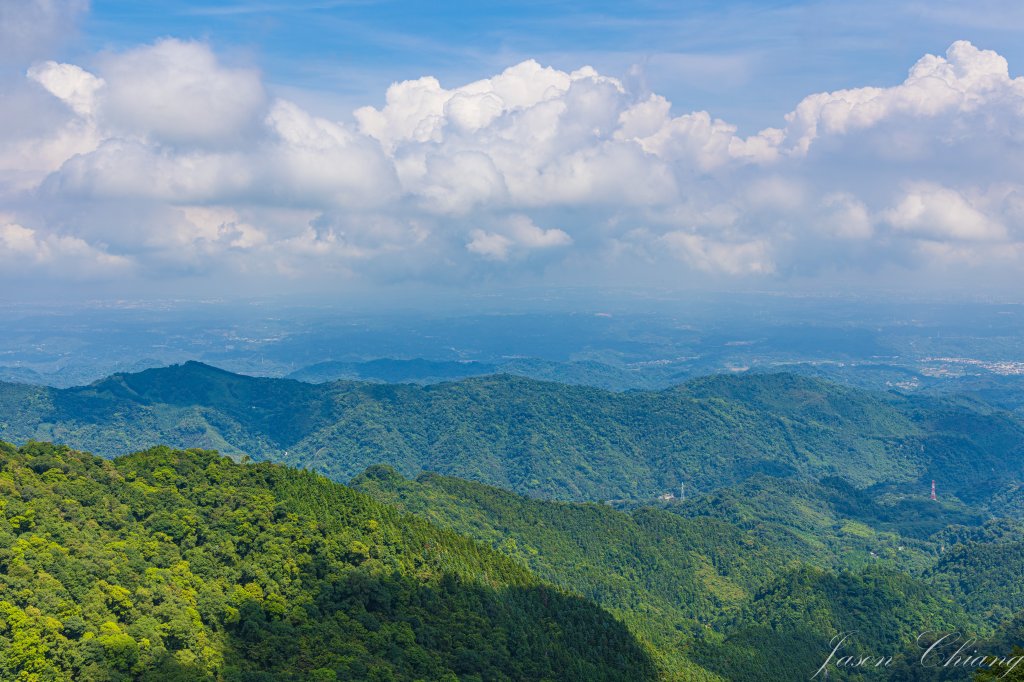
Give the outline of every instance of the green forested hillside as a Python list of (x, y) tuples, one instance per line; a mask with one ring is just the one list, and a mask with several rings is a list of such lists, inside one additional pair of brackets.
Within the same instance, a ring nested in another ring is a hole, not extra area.
[(650, 507), (627, 514), (600, 504), (575, 504), (535, 500), (470, 481), (426, 473), (414, 482), (403, 478), (389, 467), (377, 466), (352, 481), (354, 486), (374, 497), (486, 543), (530, 567), (538, 575), (597, 602), (624, 618), (633, 630), (660, 654), (663, 669), (678, 671), (681, 680), (700, 679), (685, 657), (696, 637), (703, 637), (706, 625), (738, 611), (754, 592), (797, 555), (785, 548), (760, 543), (756, 537), (726, 523), (710, 519), (691, 520)]
[(238, 464), (209, 452), (159, 448), (109, 461), (54, 445), (31, 443), (19, 449), (0, 443), (0, 679), (7, 680), (497, 680), (654, 680), (657, 672), (648, 654), (619, 622), (589, 602), (546, 585), (520, 564), (474, 542), (376, 502), (362, 494), (309, 473), (269, 464)]
[(928, 574), (928, 580), (947, 589), (966, 608), (993, 621), (1007, 620), (1024, 611), (1024, 542), (1019, 540), (991, 539), (986, 541), (969, 541), (946, 547), (940, 559)]
[(689, 619), (688, 627), (733, 612), (742, 601), (770, 579), (774, 570), (798, 559), (798, 554), (787, 548), (757, 541), (756, 537), (733, 525), (711, 518), (690, 519), (650, 506), (627, 513), (602, 504), (557, 502), (532, 499), (474, 482), (427, 473), (414, 480), (407, 480), (389, 467), (376, 466), (352, 480), (353, 487), (414, 514), (479, 539), (522, 561), (542, 576), (560, 582), (600, 602), (633, 612), (649, 611), (651, 616)]
[(837, 679), (919, 679), (913, 675), (924, 673), (926, 679), (965, 679), (968, 674), (955, 674), (950, 678), (930, 676), (916, 664), (920, 653), (916, 638), (925, 631), (986, 633), (948, 595), (927, 582), (905, 573), (880, 567), (856, 571), (830, 571), (802, 565), (785, 572), (752, 599), (741, 613), (724, 627), (724, 637), (702, 641), (689, 655), (730, 679), (800, 680), (809, 678), (826, 659), (834, 637), (850, 636), (843, 648), (842, 655), (894, 657), (892, 664), (878, 675), (866, 670), (862, 676), (830, 666), (831, 676)]
[(917, 570), (930, 565), (938, 554), (940, 544), (930, 537), (952, 524), (981, 524), (988, 516), (961, 503), (930, 499), (920, 495), (900, 495), (884, 492), (888, 488), (857, 489), (838, 477), (815, 480), (757, 475), (735, 486), (719, 489), (690, 500), (685, 505), (673, 504), (665, 507), (675, 513), (694, 518), (710, 517), (756, 532), (763, 538), (790, 548), (802, 558), (823, 565), (859, 567), (874, 565), (880, 558), (906, 570)]
[[(986, 638), (1002, 630), (1009, 615), (1021, 609), (1019, 543), (1021, 525), (1004, 521), (978, 526), (941, 526), (964, 518), (962, 509), (941, 510), (921, 523), (911, 509), (890, 509), (837, 480), (812, 485), (791, 479), (754, 478), (743, 489), (717, 492), (697, 499), (623, 511), (604, 505), (568, 503), (531, 499), (473, 482), (428, 473), (409, 481), (387, 467), (374, 467), (352, 481), (355, 487), (389, 503), (487, 543), (554, 582), (577, 591), (621, 615), (638, 636), (652, 645), (664, 667), (672, 668), (677, 655), (733, 680), (806, 680), (825, 659), (832, 636), (854, 632), (846, 653), (888, 652), (896, 661), (881, 679), (916, 679), (917, 636), (925, 631), (959, 631)], [(899, 535), (908, 527), (918, 538)]]
[(926, 498), (930, 479), (938, 479), (944, 499), (960, 498), (982, 507), (998, 497), (1002, 509), (1024, 511), (1015, 487), (1024, 477), (1024, 424), (980, 403), (866, 392), (794, 375), (711, 376), (665, 391), (616, 393), (505, 376), (484, 377), (424, 387), (343, 382), (315, 385), (295, 381), (239, 376), (193, 362), (178, 366), (115, 376), (90, 386), (63, 390), (0, 384), (0, 438), (21, 442), (31, 438), (58, 441), (107, 456), (163, 442), (178, 447), (204, 447), (312, 468), (343, 481), (376, 463), (389, 463), (408, 476), (426, 469), (486, 482), (529, 495), (579, 500), (649, 499), (684, 482), (697, 492), (736, 484), (760, 473), (818, 478), (837, 476), (859, 487), (899, 483), (905, 493)]

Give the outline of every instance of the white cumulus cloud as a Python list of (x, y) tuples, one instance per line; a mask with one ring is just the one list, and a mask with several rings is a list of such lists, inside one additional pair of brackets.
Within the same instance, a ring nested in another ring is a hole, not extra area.
[(1008, 235), (1004, 226), (981, 210), (959, 192), (949, 188), (925, 184), (913, 187), (906, 193), (896, 206), (885, 213), (887, 220), (898, 229), (915, 233), (934, 240), (988, 241), (1005, 239)]
[[(604, 282), (639, 268), (670, 281), (684, 273), (767, 279), (862, 268), (980, 267), (996, 258), (1006, 268), (1023, 267), (1024, 239), (1024, 79), (1013, 76), (1004, 57), (966, 42), (954, 42), (942, 56), (925, 55), (896, 84), (809, 94), (782, 119), (747, 137), (708, 110), (680, 111), (667, 99), (585, 66), (568, 72), (528, 60), (466, 85), (444, 85), (432, 75), (395, 83), (386, 89), (383, 106), (358, 108), (350, 121), (336, 121), (268, 93), (257, 67), (227, 63), (206, 43), (171, 39), (95, 56), (86, 66), (43, 59), (24, 66), (24, 80), (7, 93), (0, 121), (0, 196), (14, 213), (5, 223), (3, 249), (25, 267), (43, 267), (76, 254), (91, 266), (130, 274), (129, 263), (167, 277), (264, 272), (300, 279), (310, 273), (333, 272), (373, 279), (450, 279), (457, 274), (539, 272), (554, 263), (573, 264), (585, 277)], [(599, 258), (608, 274), (579, 265)]]
[(785, 118), (787, 123), (781, 143), (790, 153), (807, 153), (813, 143), (821, 136), (839, 135), (876, 126), (894, 118), (929, 120), (944, 114), (968, 115), (981, 111), (991, 112), (994, 106), (999, 114), (1008, 113), (1019, 116), (1024, 102), (1024, 78), (1011, 78), (1007, 61), (995, 52), (980, 49), (965, 40), (951, 44), (944, 57), (926, 54), (913, 66), (904, 82), (890, 88), (868, 87), (814, 94), (807, 97)]
[(234, 138), (257, 122), (264, 110), (266, 97), (259, 72), (251, 68), (228, 67), (220, 63), (208, 46), (201, 43), (164, 39), (152, 45), (106, 56), (100, 60), (100, 71), (107, 85), (102, 102), (105, 121), (114, 128), (162, 142), (219, 144)]
[(515, 255), (525, 255), (531, 252), (547, 250), (571, 245), (573, 241), (570, 235), (563, 230), (554, 228), (545, 229), (538, 226), (528, 217), (521, 215), (515, 215), (506, 219), (493, 231), (478, 229), (472, 230), (466, 248), (470, 252), (491, 260), (504, 261)]
[(6, 272), (22, 275), (41, 271), (47, 274), (78, 279), (103, 279), (120, 277), (133, 268), (131, 260), (123, 256), (113, 255), (74, 236), (55, 234), (40, 234), (37, 230), (14, 223), (0, 223), (0, 262)]

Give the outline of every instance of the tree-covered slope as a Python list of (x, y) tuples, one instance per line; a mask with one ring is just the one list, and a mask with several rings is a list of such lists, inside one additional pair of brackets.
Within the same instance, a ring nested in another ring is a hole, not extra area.
[(842, 478), (860, 487), (898, 481), (926, 496), (930, 479), (938, 479), (944, 495), (982, 504), (1024, 479), (1024, 425), (1014, 418), (978, 403), (867, 392), (787, 374), (708, 377), (665, 391), (617, 393), (506, 376), (491, 376), (429, 386), (338, 382), (316, 385), (287, 380), (244, 377), (195, 363), (114, 376), (90, 386), (63, 390), (0, 384), (0, 437), (10, 440), (47, 439), (106, 455), (165, 442), (178, 447), (204, 447), (312, 468), (344, 481), (376, 463), (389, 463), (408, 476), (426, 469), (482, 481), (530, 495), (582, 500), (649, 499), (684, 482), (699, 491), (738, 483), (759, 473)]
[(160, 448), (108, 461), (57, 446), (31, 443), (19, 449), (0, 443), (0, 680), (58, 680), (652, 680), (657, 676), (651, 658), (622, 625), (590, 602), (547, 586), (522, 566), (470, 540), (379, 503), (362, 494), (309, 473), (269, 464), (237, 464), (213, 453)]
[[(977, 632), (975, 624), (949, 595), (916, 577), (880, 566), (859, 571), (832, 571), (804, 565), (781, 574), (751, 600), (743, 611), (722, 627), (722, 636), (704, 638), (689, 655), (729, 679), (774, 680), (807, 680), (825, 662), (837, 639), (848, 636), (839, 654), (868, 657), (893, 656), (892, 665), (881, 671), (848, 671), (830, 664), (829, 671), (834, 679), (922, 679), (904, 676), (909, 671), (928, 674), (916, 665), (921, 652), (916, 638), (924, 632)], [(951, 679), (964, 679), (968, 675), (959, 673)], [(945, 679), (933, 675), (924, 679)]]
[(816, 480), (756, 475), (737, 485), (719, 489), (691, 499), (685, 504), (666, 504), (666, 509), (689, 518), (714, 518), (754, 532), (766, 540), (789, 548), (803, 559), (825, 565), (862, 568), (884, 560), (908, 572), (932, 565), (939, 552), (940, 543), (931, 537), (951, 524), (981, 524), (988, 516), (961, 503), (941, 500), (932, 501), (924, 495), (894, 494), (885, 486), (859, 490), (840, 478), (833, 477)]
[(702, 635), (705, 625), (736, 611), (778, 570), (796, 557), (791, 551), (757, 542), (757, 538), (723, 522), (710, 519), (692, 520), (649, 507), (628, 514), (605, 505), (554, 502), (533, 499), (474, 482), (426, 473), (414, 481), (405, 479), (389, 467), (376, 466), (353, 480), (353, 487), (400, 508), (474, 538), (523, 563), (545, 579), (587, 597), (616, 613), (659, 654), (662, 669), (678, 673), (672, 679), (689, 680), (704, 679), (685, 657), (695, 635)]
[(949, 591), (967, 608), (991, 621), (1009, 621), (1018, 614), (1024, 615), (1024, 526), (1003, 521), (989, 523), (979, 527), (953, 527), (939, 534), (934, 539), (942, 543), (941, 557), (928, 572), (929, 580)]
[(656, 618), (686, 618), (692, 623), (709, 621), (732, 610), (771, 577), (773, 569), (797, 558), (796, 554), (783, 548), (755, 541), (755, 537), (730, 524), (711, 518), (691, 519), (650, 507), (624, 512), (602, 504), (560, 502), (532, 499), (472, 481), (426, 473), (414, 480), (405, 479), (389, 467), (376, 466), (352, 480), (351, 486), (391, 505), (483, 541), (526, 564), (539, 574), (607, 605)]
[[(980, 635), (994, 633), (1003, 615), (991, 609), (966, 608), (960, 591), (934, 575), (940, 544), (966, 532), (962, 526), (942, 532), (938, 538), (904, 539), (898, 533), (901, 513), (888, 514), (839, 482), (813, 487), (788, 479), (761, 483), (775, 507), (763, 520), (746, 514), (764, 502), (755, 498), (749, 507), (734, 509), (719, 492), (685, 503), (621, 511), (605, 505), (570, 503), (532, 499), (473, 482), (428, 473), (409, 481), (388, 467), (374, 467), (352, 481), (356, 488), (434, 522), (487, 543), (546, 578), (586, 596), (619, 614), (634, 632), (656, 651), (664, 668), (681, 668), (672, 659), (679, 655), (729, 680), (806, 680), (825, 659), (832, 636), (857, 632), (846, 653), (892, 652), (901, 670), (912, 670), (917, 635), (926, 630), (959, 629)], [(1012, 561), (1005, 570), (975, 581), (988, 600), (1012, 611), (1019, 591)], [(1011, 534), (1015, 526), (1004, 523), (991, 526)], [(898, 526), (886, 531), (878, 529), (894, 520)], [(817, 543), (808, 543), (803, 534), (817, 536)]]

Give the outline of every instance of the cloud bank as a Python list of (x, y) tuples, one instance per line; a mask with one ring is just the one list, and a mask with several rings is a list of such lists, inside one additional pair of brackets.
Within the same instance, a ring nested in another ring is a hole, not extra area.
[(270, 93), (258, 69), (224, 62), (207, 43), (167, 39), (121, 52), (100, 54), (86, 64), (62, 63), (32, 55), (17, 78), (2, 82), (10, 108), (0, 116), (0, 197), (9, 214), (0, 223), (0, 258), (5, 274), (33, 272), (69, 279), (187, 278), (249, 275), (263, 282), (323, 277), (463, 281), (467, 278), (537, 276), (549, 271), (607, 283), (639, 271), (666, 284), (711, 278), (774, 281), (893, 270), (905, 273), (1021, 272), (1024, 239), (1024, 79), (1012, 76), (1002, 56), (961, 41), (916, 62), (902, 83), (810, 94), (774, 126), (748, 136), (706, 111), (676, 112), (669, 101), (584, 66), (568, 73), (527, 60), (489, 78), (450, 88), (429, 76), (390, 85), (380, 107), (359, 107), (348, 121), (328, 120)]

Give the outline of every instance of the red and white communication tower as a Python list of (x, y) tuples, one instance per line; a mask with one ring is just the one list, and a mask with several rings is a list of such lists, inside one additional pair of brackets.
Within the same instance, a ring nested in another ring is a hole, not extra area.
[(931, 500), (937, 500), (936, 491), (936, 485), (934, 480), (932, 480), (931, 487)]

